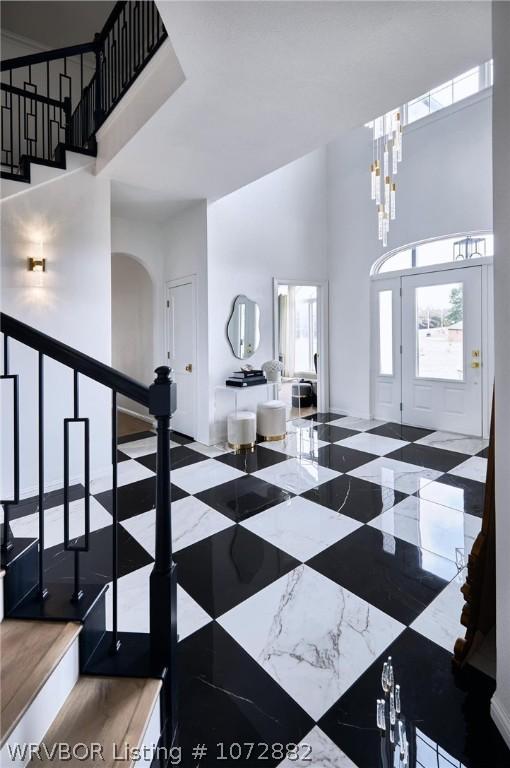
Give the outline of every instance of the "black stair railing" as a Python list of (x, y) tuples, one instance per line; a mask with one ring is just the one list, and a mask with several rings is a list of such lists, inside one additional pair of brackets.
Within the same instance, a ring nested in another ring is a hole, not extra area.
[[(63, 419), (62, 430), (64, 446), (63, 486), (64, 490), (64, 550), (73, 552), (74, 562), (73, 587), (69, 591), (68, 600), (75, 604), (83, 599), (86, 587), (80, 576), (80, 555), (90, 550), (90, 465), (89, 420), (80, 410), (79, 381), (84, 377), (99, 383), (111, 393), (112, 526), (111, 572), (112, 576), (112, 620), (111, 653), (117, 653), (122, 649), (118, 628), (118, 560), (117, 441), (117, 396), (121, 394), (148, 408), (157, 421), (157, 439), (155, 561), (150, 580), (150, 653), (155, 666), (161, 665), (170, 671), (171, 720), (175, 722), (175, 654), (177, 645), (176, 590), (176, 567), (173, 561), (172, 545), (170, 482), (170, 418), (176, 407), (176, 385), (171, 380), (170, 369), (164, 366), (156, 369), (156, 379), (149, 388), (114, 369), (50, 337), (5, 314), (0, 313), (0, 330), (3, 334), (4, 372), (0, 379), (12, 382), (13, 394), (13, 495), (0, 501), (5, 511), (1, 545), (2, 561), (7, 562), (14, 541), (10, 525), (10, 505), (20, 502), (20, 459), (23, 455), (23, 447), (20, 443), (19, 419), (25, 405), (19, 400), (18, 387), (19, 373), (11, 374), (10, 344), (14, 341), (37, 352), (38, 368), (37, 384), (38, 388), (38, 519), (39, 557), (38, 584), (33, 585), (41, 601), (51, 595), (51, 586), (45, 582), (44, 551), (45, 509), (44, 463), (45, 442), (43, 413), (45, 409), (44, 360), (49, 357), (73, 371), (73, 413)], [(83, 425), (85, 494), (84, 499), (84, 535), (78, 538), (70, 536), (69, 521), (69, 429), (74, 424)], [(58, 398), (61, 393), (52, 393)]]
[(95, 152), (95, 134), (168, 36), (155, 3), (151, 0), (129, 0), (116, 3), (101, 32), (96, 34), (93, 41), (52, 51), (45, 51), (2, 61), (0, 89), (1, 132), (0, 157), (3, 176), (26, 175), (24, 163), (33, 159), (48, 163), (59, 162), (58, 145)]

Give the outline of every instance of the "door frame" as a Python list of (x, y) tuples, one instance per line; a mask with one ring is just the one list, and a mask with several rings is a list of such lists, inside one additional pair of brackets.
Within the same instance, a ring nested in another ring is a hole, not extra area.
[[(375, 299), (377, 292), (377, 283), (394, 281), (396, 289), (400, 289), (397, 299), (400, 303), (398, 314), (399, 324), (397, 338), (394, 338), (394, 355), (402, 346), (402, 278), (412, 275), (435, 273), (456, 269), (463, 269), (476, 266), (481, 266), (482, 364), (482, 437), (489, 438), (491, 411), (492, 393), (494, 378), (494, 308), (493, 257), (484, 257), (460, 262), (451, 262), (396, 271), (379, 273), (370, 276), (371, 287), (370, 306), (370, 326), (371, 330), (370, 353), (370, 401), (371, 417), (375, 417), (375, 395), (378, 354), (378, 329)], [(400, 381), (400, 393), (402, 401), (402, 369), (401, 362), (396, 366), (394, 361), (394, 370), (399, 371)]]
[(329, 408), (329, 281), (311, 280), (287, 279), (273, 277), (273, 357), (277, 360), (279, 327), (278, 320), (278, 285), (309, 286), (316, 286), (318, 290), (317, 298), (318, 302), (317, 313), (318, 355), (317, 386), (317, 412), (326, 412)]
[(191, 274), (183, 277), (166, 281), (165, 286), (164, 311), (165, 323), (164, 333), (166, 357), (168, 363), (170, 356), (170, 347), (169, 328), (170, 320), (169, 313), (170, 305), (169, 298), (171, 289), (186, 285), (191, 283), (192, 289), (191, 319), (192, 327), (192, 333), (194, 341), (194, 348), (191, 361), (194, 373), (193, 380), (193, 391), (192, 395), (194, 404), (193, 411), (193, 428), (191, 436), (196, 440), (197, 430), (198, 407), (197, 396), (198, 389), (197, 385), (199, 373), (198, 366), (198, 329), (197, 306), (197, 274)]

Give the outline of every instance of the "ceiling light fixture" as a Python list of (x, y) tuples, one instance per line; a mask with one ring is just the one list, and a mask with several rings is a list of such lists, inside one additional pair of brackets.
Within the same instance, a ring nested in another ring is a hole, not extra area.
[(370, 168), (370, 176), (371, 198), (377, 206), (378, 220), (378, 239), (382, 241), (383, 247), (387, 247), (390, 222), (396, 218), (396, 192), (397, 186), (394, 178), (398, 172), (398, 166), (402, 159), (402, 143), (403, 133), (402, 110), (398, 109), (377, 118), (370, 124), (373, 132), (373, 156)]

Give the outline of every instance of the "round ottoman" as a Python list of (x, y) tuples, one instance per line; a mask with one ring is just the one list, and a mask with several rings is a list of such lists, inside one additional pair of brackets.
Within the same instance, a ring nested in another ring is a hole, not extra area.
[(256, 438), (256, 417), (255, 413), (248, 411), (237, 411), (229, 414), (227, 418), (227, 438), (229, 446), (235, 450), (246, 449), (250, 449), (255, 446)]
[(269, 400), (258, 405), (257, 410), (257, 433), (262, 440), (269, 441), (281, 440), (285, 438), (286, 434), (286, 407), (285, 403), (279, 400)]

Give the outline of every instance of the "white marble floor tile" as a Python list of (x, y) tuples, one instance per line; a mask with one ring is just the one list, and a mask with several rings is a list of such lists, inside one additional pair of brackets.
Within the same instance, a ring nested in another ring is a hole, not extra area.
[(425, 468), (415, 465), (384, 457), (380, 457), (349, 472), (350, 475), (409, 494), (414, 493), (431, 481), (435, 480), (443, 474), (442, 472)]
[[(117, 468), (117, 483), (118, 487), (151, 477), (155, 476), (154, 472), (135, 460), (126, 460), (118, 463)], [(90, 489), (92, 494), (97, 494), (112, 488), (112, 473), (108, 472), (100, 477), (93, 479), (90, 484)]]
[(481, 527), (481, 519), (476, 517), (414, 496), (410, 496), (372, 520), (369, 525), (428, 551), (456, 562), (464, 562), (471, 550), (474, 539)]
[(172, 471), (172, 483), (189, 493), (194, 494), (215, 486), (243, 476), (245, 473), (239, 470), (214, 459), (209, 459), (177, 469)]
[[(118, 448), (123, 453), (134, 459), (146, 455), (156, 453), (157, 447), (157, 436), (153, 436), (125, 443), (119, 444)], [(170, 440), (170, 448), (178, 446), (178, 444)]]
[(489, 442), (488, 440), (476, 437), (471, 437), (459, 434), (440, 431), (436, 431), (416, 441), (419, 444), (426, 445), (431, 447), (443, 449), (473, 456), (488, 446)]
[(409, 444), (409, 442), (383, 436), (363, 432), (349, 437), (338, 442), (336, 444), (357, 450), (381, 456), (388, 454)]
[(357, 529), (361, 524), (354, 520), (302, 497), (298, 496), (272, 507), (244, 521), (242, 525), (279, 548), (304, 562), (334, 543)]
[(305, 565), (301, 565), (222, 616), (218, 621), (265, 670), (317, 721), (331, 706), (403, 630), (404, 626), (358, 597)]
[[(64, 507), (62, 505), (45, 510), (44, 515), (45, 549), (64, 542)], [(39, 537), (38, 520), (39, 516), (37, 512), (30, 515), (10, 521), (14, 537)], [(75, 538), (84, 534), (84, 499), (70, 502), (69, 511), (70, 538)], [(90, 500), (90, 532), (95, 531), (112, 524), (112, 519), (110, 514), (91, 495)]]
[[(150, 617), (149, 580), (154, 564), (150, 564), (119, 578), (118, 583), (118, 625), (119, 631), (130, 632), (149, 632)], [(212, 620), (210, 616), (195, 602), (187, 592), (178, 585), (177, 590), (177, 619), (179, 639), (180, 641)], [(106, 593), (106, 630), (112, 630), (112, 582)]]
[(343, 428), (356, 430), (360, 432), (364, 432), (382, 425), (387, 422), (374, 419), (365, 419), (354, 417), (345, 417), (329, 422), (330, 425), (338, 426)]
[(226, 444), (216, 445), (210, 446), (203, 444), (199, 442), (192, 442), (194, 443), (187, 444), (186, 447), (195, 451), (210, 458), (214, 458), (223, 455), (232, 451), (232, 449)]
[[(193, 496), (189, 496), (172, 503), (172, 530), (173, 548), (175, 552), (229, 527), (235, 524), (231, 520)], [(151, 510), (120, 522), (123, 526), (147, 551), (151, 556), (155, 557), (155, 510)]]
[(306, 456), (317, 456), (318, 449), (329, 444), (325, 441), (319, 440), (316, 431), (312, 429), (301, 429), (288, 435), (284, 440), (274, 441), (266, 441), (259, 444), (266, 448), (284, 453), (289, 456), (295, 457)]
[(411, 625), (412, 629), (431, 640), (445, 649), (452, 653), (456, 639), (465, 635), (465, 629), (460, 622), (460, 617), (465, 600), (460, 590), (465, 581), (467, 569), (463, 569), (427, 607), (415, 620)]
[(450, 471), (449, 474), (455, 475), (485, 483), (486, 482), (487, 466), (488, 461), (484, 457), (473, 456)]
[(286, 757), (278, 766), (278, 768), (292, 768), (293, 766), (313, 768), (358, 768), (333, 741), (316, 725), (300, 742), (296, 751), (296, 756)]
[(341, 473), (331, 469), (323, 467), (312, 461), (307, 461), (300, 459), (292, 458), (253, 473), (253, 476), (258, 477), (266, 481), (295, 494), (300, 494), (327, 481), (339, 476)]

